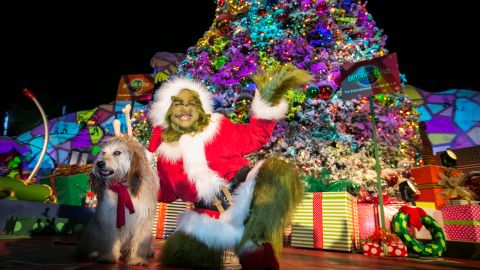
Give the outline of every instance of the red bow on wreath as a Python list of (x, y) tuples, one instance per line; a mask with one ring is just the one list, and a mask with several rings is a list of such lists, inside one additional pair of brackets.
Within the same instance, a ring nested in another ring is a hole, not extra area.
[(423, 217), (427, 216), (426, 212), (421, 208), (405, 206), (403, 206), (398, 210), (400, 211), (407, 215), (409, 215), (409, 221), (410, 225), (414, 226), (417, 230), (420, 230), (422, 226), (422, 222), (421, 217)]

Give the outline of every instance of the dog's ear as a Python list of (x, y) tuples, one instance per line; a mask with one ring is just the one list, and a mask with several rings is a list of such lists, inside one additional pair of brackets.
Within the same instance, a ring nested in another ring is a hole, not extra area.
[(91, 189), (97, 196), (98, 200), (99, 199), (104, 196), (103, 195), (104, 191), (106, 187), (106, 183), (101, 179), (99, 179), (92, 173), (94, 172), (90, 172), (88, 176), (89, 176), (89, 181)]
[(144, 176), (145, 173), (148, 169), (148, 162), (145, 154), (144, 149), (139, 143), (135, 142), (129, 142), (129, 149), (132, 153), (131, 154), (131, 165), (129, 175), (129, 187), (131, 192), (133, 196), (137, 196), (140, 191)]

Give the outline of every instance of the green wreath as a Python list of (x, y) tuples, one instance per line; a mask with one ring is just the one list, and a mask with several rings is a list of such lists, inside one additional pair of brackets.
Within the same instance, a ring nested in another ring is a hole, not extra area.
[(414, 238), (408, 231), (409, 215), (399, 211), (394, 217), (392, 221), (395, 232), (408, 248), (408, 249), (421, 256), (441, 256), (446, 249), (445, 235), (443, 230), (439, 224), (432, 217), (428, 215), (420, 217), (422, 224), (428, 229), (432, 236), (432, 240), (430, 243), (426, 244), (423, 243)]

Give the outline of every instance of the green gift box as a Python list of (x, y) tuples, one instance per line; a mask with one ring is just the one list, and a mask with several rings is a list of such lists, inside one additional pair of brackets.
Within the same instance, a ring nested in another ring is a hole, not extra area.
[(57, 197), (57, 201), (59, 204), (70, 205), (83, 206), (85, 202), (87, 192), (90, 191), (90, 187), (87, 174), (76, 174), (74, 175), (57, 177), (54, 181), (56, 195)]
[(303, 200), (297, 207), (292, 216), (292, 226), (291, 245), (294, 247), (301, 247), (323, 249), (346, 251), (352, 251), (359, 247), (359, 231), (357, 203), (357, 199), (347, 192), (315, 192), (313, 193), (305, 193)]

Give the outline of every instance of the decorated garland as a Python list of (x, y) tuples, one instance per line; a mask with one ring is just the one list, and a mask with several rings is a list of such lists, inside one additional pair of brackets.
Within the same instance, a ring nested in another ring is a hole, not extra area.
[[(427, 215), (423, 209), (419, 208), (412, 208), (404, 205), (393, 218), (393, 226), (396, 233), (408, 248), (408, 249), (421, 256), (441, 256), (446, 249), (445, 240), (445, 235), (442, 228), (440, 226), (431, 216)], [(415, 239), (408, 231), (408, 224), (410, 224), (419, 230), (423, 225), (429, 230), (432, 236), (432, 243), (425, 244)]]

